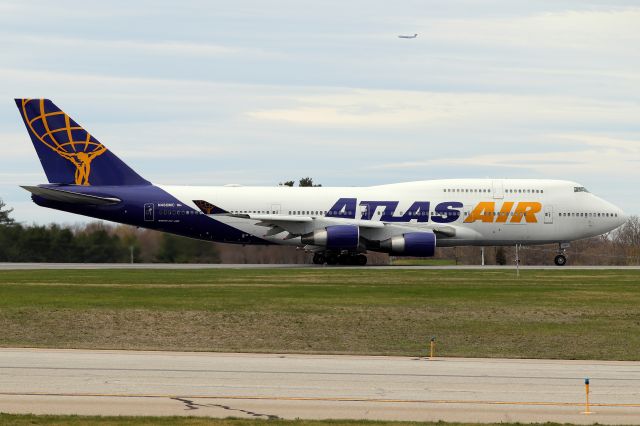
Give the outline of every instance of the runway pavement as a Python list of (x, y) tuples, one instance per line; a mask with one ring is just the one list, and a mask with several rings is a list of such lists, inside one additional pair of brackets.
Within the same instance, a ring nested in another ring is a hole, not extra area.
[[(152, 263), (136, 263), (132, 264), (126, 263), (0, 263), (0, 270), (78, 269), (191, 269), (282, 269), (368, 269), (373, 268), (378, 269), (409, 270), (486, 270), (491, 269), (516, 270), (514, 265), (490, 265), (486, 266), (476, 265), (416, 266), (405, 266), (401, 265), (393, 266), (376, 265), (362, 266), (335, 266), (304, 264), (174, 264)], [(640, 266), (559, 266), (520, 266), (521, 269), (565, 270), (569, 269), (578, 270), (640, 270)]]
[[(640, 424), (640, 362), (575, 361), (441, 358), (433, 360), (401, 357), (194, 353), (67, 350), (24, 349), (0, 349), (0, 411), (16, 413), (57, 413), (113, 415), (197, 415), (222, 417), (384, 419), (492, 422), (506, 421), (535, 422), (554, 421), (558, 422), (616, 424)], [(583, 414), (585, 397), (584, 380), (587, 375), (591, 380), (592, 415)]]

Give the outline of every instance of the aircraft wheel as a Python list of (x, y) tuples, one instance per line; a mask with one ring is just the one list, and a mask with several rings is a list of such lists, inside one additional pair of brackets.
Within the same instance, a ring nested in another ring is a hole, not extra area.
[(334, 254), (327, 254), (326, 257), (326, 263), (329, 265), (336, 265), (338, 262), (338, 257)]
[(362, 266), (366, 265), (368, 260), (366, 256), (362, 254), (360, 254), (355, 257), (356, 264)]
[(563, 266), (565, 265), (567, 261), (566, 256), (565, 256), (561, 254), (559, 255), (557, 255), (554, 260), (555, 265), (559, 266)]
[(319, 265), (321, 265), (325, 263), (325, 259), (324, 255), (320, 253), (316, 253), (313, 257), (313, 263)]
[(342, 265), (348, 265), (352, 263), (351, 260), (351, 256), (350, 256), (347, 254), (343, 254), (338, 257), (338, 262)]

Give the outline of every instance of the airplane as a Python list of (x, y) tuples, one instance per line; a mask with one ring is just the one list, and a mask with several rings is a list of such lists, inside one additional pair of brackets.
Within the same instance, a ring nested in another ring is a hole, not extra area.
[(418, 34), (417, 33), (413, 35), (398, 35), (398, 38), (407, 39), (412, 39), (417, 38)]
[(153, 184), (134, 171), (68, 115), (47, 99), (15, 99), (16, 103), (48, 180), (47, 184), (23, 186), (37, 205), (91, 217), (208, 241), (248, 245), (288, 245), (300, 247), (313, 254), (313, 264), (366, 265), (368, 252), (381, 252), (396, 256), (431, 257), (437, 247), (557, 244), (556, 266), (566, 265), (566, 250), (571, 242), (609, 232), (625, 222), (626, 216), (621, 209), (589, 192), (584, 186), (572, 181), (536, 179), (440, 179), (362, 187), (320, 187), (174, 186)]

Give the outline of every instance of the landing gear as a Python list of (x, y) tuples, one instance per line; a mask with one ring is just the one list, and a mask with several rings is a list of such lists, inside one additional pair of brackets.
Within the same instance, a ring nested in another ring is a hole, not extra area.
[(367, 261), (367, 257), (363, 254), (350, 253), (346, 252), (340, 254), (333, 252), (326, 252), (324, 253), (315, 253), (312, 260), (314, 264), (320, 265), (325, 263), (328, 265), (355, 265), (362, 266), (366, 265)]
[(559, 266), (563, 266), (567, 263), (567, 258), (565, 252), (568, 247), (569, 247), (569, 243), (559, 243), (558, 250), (558, 254), (555, 256), (554, 261), (555, 265)]
[(566, 264), (567, 260), (565, 255), (563, 254), (558, 254), (554, 259), (554, 261), (555, 265), (559, 266), (563, 266)]

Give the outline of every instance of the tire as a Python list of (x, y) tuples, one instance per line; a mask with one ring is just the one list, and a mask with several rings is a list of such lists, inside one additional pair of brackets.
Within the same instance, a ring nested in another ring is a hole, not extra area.
[(565, 255), (557, 255), (554, 260), (555, 265), (559, 266), (563, 266), (566, 265), (567, 260)]
[(358, 254), (355, 259), (356, 261), (355, 263), (360, 266), (363, 266), (367, 264), (367, 260), (368, 260), (366, 256), (362, 254)]
[(319, 265), (321, 265), (325, 263), (325, 259), (324, 255), (320, 253), (316, 253), (313, 257), (313, 263)]
[(343, 254), (339, 256), (338, 259), (339, 264), (344, 265), (349, 265), (352, 263), (351, 260), (351, 256), (350, 256), (346, 254)]

